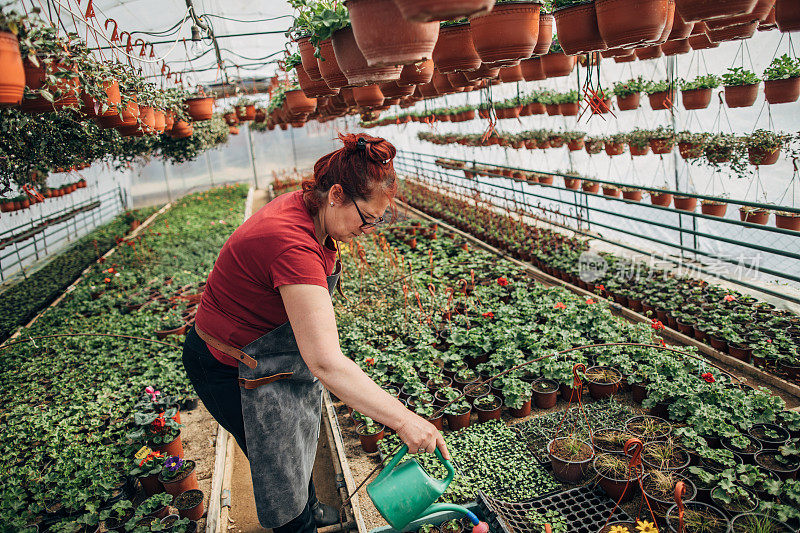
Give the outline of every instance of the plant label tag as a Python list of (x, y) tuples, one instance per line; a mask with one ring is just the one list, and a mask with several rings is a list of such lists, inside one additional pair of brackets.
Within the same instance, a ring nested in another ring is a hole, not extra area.
[(140, 462), (144, 460), (152, 451), (148, 446), (144, 446), (136, 452), (134, 458), (135, 456), (136, 461)]

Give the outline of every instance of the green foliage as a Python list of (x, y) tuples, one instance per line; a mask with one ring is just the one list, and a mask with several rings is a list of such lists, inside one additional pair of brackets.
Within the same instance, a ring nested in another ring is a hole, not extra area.
[(728, 72), (721, 75), (723, 86), (733, 86), (750, 85), (759, 83), (760, 79), (757, 74), (742, 67), (734, 67), (728, 68)]
[(692, 80), (681, 79), (679, 83), (681, 90), (712, 89), (719, 87), (721, 81), (720, 77), (713, 74), (708, 74), (706, 75), (699, 75)]
[(800, 77), (800, 58), (791, 58), (787, 53), (779, 57), (776, 57), (764, 71), (764, 80), (777, 80)]
[(643, 92), (645, 84), (643, 77), (639, 75), (639, 77), (625, 81), (617, 82), (613, 83), (613, 88), (611, 92), (618, 97), (625, 97), (633, 94)]

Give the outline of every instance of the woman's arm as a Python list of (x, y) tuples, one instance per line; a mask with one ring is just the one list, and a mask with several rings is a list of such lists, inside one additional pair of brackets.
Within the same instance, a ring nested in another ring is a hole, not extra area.
[(437, 446), (445, 458), (449, 457), (442, 435), (431, 423), (407, 409), (395, 398), (382, 389), (365, 374), (357, 364), (343, 355), (340, 347), (334, 312), (330, 296), (327, 290), (321, 286), (305, 284), (281, 285), (279, 290), (302, 357), (312, 373), (322, 382), (324, 386), (353, 409), (395, 430), (412, 453), (424, 450), (432, 453)]

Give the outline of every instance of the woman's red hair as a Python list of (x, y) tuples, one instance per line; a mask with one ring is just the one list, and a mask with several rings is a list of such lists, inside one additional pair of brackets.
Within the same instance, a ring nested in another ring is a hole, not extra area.
[(384, 138), (373, 137), (363, 133), (351, 134), (338, 133), (338, 137), (343, 143), (343, 147), (322, 157), (315, 163), (313, 177), (302, 181), (305, 201), (312, 215), (316, 215), (324, 201), (327, 194), (333, 185), (340, 184), (346, 194), (362, 199), (368, 200), (376, 193), (385, 193), (391, 201), (397, 191), (397, 181), (392, 161), (396, 154), (396, 148)]

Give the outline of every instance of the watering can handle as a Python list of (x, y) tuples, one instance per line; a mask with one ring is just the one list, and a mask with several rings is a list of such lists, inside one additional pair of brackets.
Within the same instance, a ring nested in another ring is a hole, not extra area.
[[(396, 455), (388, 463), (374, 481), (377, 481), (388, 475), (400, 462), (408, 451), (408, 445), (403, 445)], [(441, 454), (441, 453), (437, 446), (435, 450), (435, 454), (440, 461), (445, 467), (448, 473), (445, 479), (441, 480), (442, 486), (442, 493), (447, 488), (455, 476), (455, 472), (450, 461), (444, 459)]]
[(436, 456), (443, 465), (447, 470), (447, 474), (446, 478), (442, 480), (443, 491), (447, 488), (454, 478), (455, 474), (454, 468), (449, 460), (444, 459), (438, 447), (437, 447), (434, 452)]

